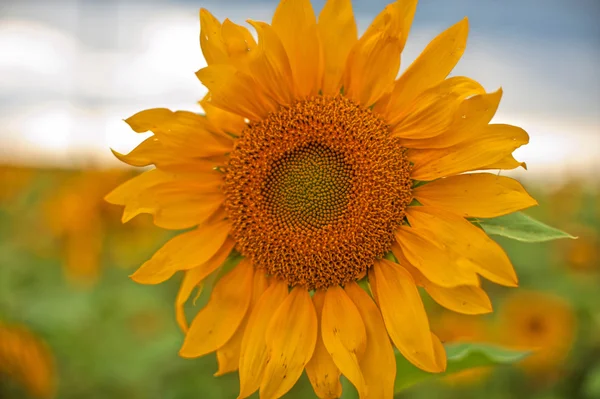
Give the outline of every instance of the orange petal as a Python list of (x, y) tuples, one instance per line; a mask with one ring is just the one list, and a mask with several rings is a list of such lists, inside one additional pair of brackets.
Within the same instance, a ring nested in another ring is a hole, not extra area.
[(111, 192), (105, 196), (105, 200), (111, 204), (120, 205), (124, 205), (138, 196), (141, 191), (147, 188), (157, 185), (161, 183), (168, 182), (173, 180), (173, 175), (156, 169), (152, 169), (141, 174), (127, 181), (116, 188)]
[(393, 136), (409, 139), (420, 139), (429, 138), (440, 135), (446, 131), (452, 124), (463, 100), (468, 97), (485, 92), (482, 86), (474, 80), (463, 77), (452, 77), (427, 90), (420, 95), (402, 112), (397, 115), (390, 115), (389, 123), (393, 125), (392, 132)]
[(366, 340), (367, 344), (363, 355), (359, 357), (359, 366), (362, 371), (368, 391), (366, 398), (393, 398), (394, 392), (394, 385), (396, 373), (396, 363), (393, 349), (380, 312), (377, 306), (366, 292), (355, 283), (351, 283), (345, 286), (346, 293), (356, 306), (363, 321), (366, 331)]
[(524, 162), (520, 162), (516, 160), (512, 154), (510, 154), (500, 160), (487, 165), (480, 169), (485, 170), (495, 169), (508, 170), (517, 169), (515, 168), (521, 167), (527, 171), (527, 164)]
[(417, 367), (430, 372), (441, 372), (445, 370), (445, 361), (441, 363), (437, 352), (434, 348), (434, 341), (430, 331), (428, 319), (416, 286), (411, 274), (399, 265), (386, 260), (375, 262), (375, 264), (369, 271), (376, 276), (378, 301), (387, 331), (395, 345), (406, 358)]
[(537, 205), (537, 201), (530, 196), (519, 182), (511, 178), (487, 173), (476, 173), (446, 177), (421, 186), (413, 190), (413, 195), (421, 204), (445, 209), (465, 217), (472, 217), (491, 218), (507, 214)]
[(229, 59), (227, 51), (221, 35), (221, 23), (206, 9), (202, 8), (200, 11), (200, 20), (201, 24), (200, 41), (202, 51), (205, 59), (208, 65), (215, 64), (222, 64), (227, 63)]
[(296, 286), (273, 315), (266, 332), (265, 336), (268, 353), (268, 361), (264, 370), (264, 375), (260, 387), (260, 397), (264, 399), (274, 399), (282, 396), (289, 391), (299, 378), (313, 354), (317, 337), (317, 319), (315, 309), (308, 292), (304, 287)]
[(438, 304), (456, 312), (466, 314), (483, 314), (492, 312), (492, 306), (489, 298), (484, 290), (477, 286), (473, 286), (465, 285), (453, 287), (444, 287), (436, 285), (430, 281), (417, 269), (412, 266), (403, 256), (397, 247), (393, 245), (392, 250), (394, 254), (398, 259), (399, 264), (407, 270), (413, 277), (416, 283), (424, 288), (427, 292)]
[(267, 343), (265, 339), (268, 327), (273, 315), (288, 295), (288, 289), (287, 284), (279, 280), (273, 280), (268, 288), (260, 298), (251, 313), (242, 342), (239, 365), (240, 389), (239, 398), (246, 398), (255, 392), (259, 387), (263, 378), (264, 372), (268, 359)]
[(184, 306), (195, 287), (199, 286), (204, 279), (222, 265), (230, 254), (235, 244), (234, 240), (228, 237), (225, 242), (215, 255), (214, 255), (205, 263), (189, 270), (185, 271), (185, 275), (181, 283), (176, 300), (175, 305), (176, 317), (178, 324), (184, 333), (188, 331), (188, 325), (184, 310)]
[(144, 263), (131, 277), (135, 281), (142, 284), (157, 284), (165, 281), (171, 277), (174, 273), (180, 270), (187, 270), (205, 263), (217, 253), (223, 246), (226, 240), (230, 230), (230, 225), (225, 221), (219, 221), (213, 224), (201, 226), (194, 230), (178, 235), (170, 240), (152, 256), (152, 258)]
[(150, 109), (139, 112), (124, 121), (136, 132), (141, 133), (154, 130), (172, 117), (173, 112), (168, 109), (162, 108), (157, 108), (153, 109)]
[[(166, 109), (152, 109), (138, 113), (126, 120), (135, 132), (152, 131), (163, 147), (164, 151), (176, 151), (179, 156), (201, 158), (222, 155), (232, 150), (233, 144), (231, 140), (226, 140), (222, 137), (211, 133), (206, 120), (203, 116), (187, 111), (172, 112)], [(155, 158), (162, 160), (165, 156)]]
[(407, 40), (414, 17), (418, 1), (416, 0), (396, 0), (395, 2), (388, 4), (382, 12), (376, 16), (363, 35), (363, 37), (368, 37), (386, 29), (386, 26), (392, 23), (394, 27), (394, 34), (398, 36), (400, 43), (403, 49)]
[(416, 8), (416, 1), (398, 1), (385, 8), (383, 12), (376, 18), (371, 26), (354, 46), (349, 54), (343, 80), (343, 85), (347, 96), (364, 106), (370, 107), (374, 104), (386, 93), (391, 89), (400, 67), (400, 57)]
[(306, 366), (306, 372), (309, 379), (317, 396), (322, 399), (326, 399), (339, 398), (342, 393), (342, 387), (340, 381), (340, 372), (326, 348), (323, 342), (321, 331), (321, 319), (323, 303), (325, 298), (325, 291), (317, 290), (312, 298), (314, 304), (318, 322), (318, 330), (316, 346), (312, 357)]
[[(412, 226), (426, 237), (439, 243), (449, 251), (454, 252), (457, 257), (455, 263), (459, 268), (462, 264), (471, 267), (488, 280), (507, 286), (517, 286), (517, 277), (510, 261), (503, 249), (480, 229), (461, 217), (438, 208), (423, 206), (418, 207), (410, 207), (407, 211), (407, 217)], [(443, 265), (450, 269), (454, 269), (452, 264)]]
[(252, 292), (254, 268), (248, 260), (242, 260), (236, 267), (221, 278), (215, 286), (208, 303), (197, 315), (190, 326), (179, 354), (183, 357), (189, 358), (202, 356), (220, 348), (232, 337), (239, 326), (246, 313), (250, 303)]
[(395, 83), (384, 115), (391, 117), (400, 113), (422, 92), (438, 83), (447, 77), (463, 54), (465, 49), (468, 32), (468, 20), (465, 18), (436, 37), (425, 49), (422, 53), (409, 67)]
[(529, 142), (529, 136), (524, 130), (518, 127), (509, 125), (493, 124), (485, 127), (478, 136), (477, 139), (469, 140), (451, 147), (440, 149), (414, 150), (408, 151), (408, 158), (414, 165), (412, 173), (412, 179), (428, 181), (469, 171), (478, 170), (506, 158), (516, 149)]
[(263, 22), (258, 22), (249, 20), (248, 22), (256, 29), (258, 36), (258, 46), (250, 55), (247, 64), (248, 71), (264, 92), (277, 101), (277, 104), (286, 105), (292, 102), (294, 97), (293, 92), (294, 83), (292, 75), (292, 71), (289, 60), (282, 43), (276, 33), (273, 27)]
[(225, 135), (233, 135), (239, 137), (243, 129), (247, 127), (247, 125), (243, 117), (221, 109), (210, 103), (210, 92), (199, 102), (205, 112), (205, 116), (218, 133)]
[(123, 224), (141, 213), (149, 213), (153, 215), (155, 224), (161, 227), (179, 229), (191, 227), (202, 223), (208, 219), (222, 203), (224, 198), (220, 192), (220, 187), (224, 181), (222, 173), (215, 171), (196, 171), (194, 179), (180, 178), (174, 174), (166, 173), (155, 169), (134, 178), (115, 189), (105, 198), (108, 202), (125, 205), (122, 220)]
[(160, 158), (165, 150), (164, 146), (159, 141), (156, 137), (153, 136), (148, 138), (141, 143), (129, 153), (125, 155), (111, 149), (111, 151), (119, 160), (132, 166), (139, 166), (137, 167), (147, 166), (153, 164), (155, 159)]
[(223, 42), (230, 58), (234, 63), (239, 59), (244, 57), (257, 46), (256, 42), (249, 30), (242, 26), (234, 23), (228, 19), (225, 19), (222, 25), (221, 32)]
[(254, 279), (252, 293), (252, 298), (249, 309), (237, 330), (228, 342), (217, 350), (218, 371), (214, 376), (218, 376), (238, 370), (242, 342), (246, 329), (249, 317), (254, 306), (260, 297), (265, 291), (268, 286), (268, 281), (266, 275), (262, 272), (259, 271), (254, 274)]
[(361, 398), (365, 397), (367, 393), (367, 387), (358, 360), (365, 350), (367, 342), (366, 330), (360, 314), (356, 306), (340, 286), (327, 288), (322, 311), (322, 338), (324, 344), (338, 368), (344, 375), (356, 388)]
[(316, 95), (321, 87), (323, 76), (323, 59), (321, 45), (314, 12), (310, 0), (281, 0), (273, 16), (272, 27), (281, 40), (289, 58), (297, 95), (301, 97)]
[(458, 108), (454, 115), (454, 120), (448, 129), (438, 136), (422, 139), (405, 139), (401, 141), (402, 145), (407, 148), (446, 148), (457, 144), (466, 140), (476, 139), (481, 130), (491, 121), (497, 110), (502, 96), (502, 88), (495, 92), (476, 95), (463, 101)]
[(325, 4), (319, 16), (318, 25), (319, 35), (323, 46), (324, 66), (324, 71), (322, 89), (324, 95), (337, 95), (340, 91), (342, 84), (342, 77), (348, 56), (352, 48), (357, 41), (357, 28), (352, 7), (351, 0), (328, 0)]
[(218, 192), (218, 187), (222, 182), (222, 175), (218, 172), (214, 172), (216, 176), (204, 179), (205, 185), (201, 185), (199, 190), (193, 185), (187, 185), (183, 182), (175, 182), (156, 185), (141, 191), (136, 197), (131, 199), (126, 205), (123, 213), (122, 222), (125, 223), (141, 213), (147, 213), (152, 214), (154, 223), (158, 226), (167, 229), (184, 229), (199, 225), (209, 219), (224, 202), (224, 196)]
[(261, 120), (271, 112), (277, 110), (277, 105), (276, 101), (269, 99), (252, 77), (246, 73), (240, 71), (232, 65), (212, 65), (198, 71), (196, 74), (198, 78), (202, 83), (211, 93), (211, 103), (222, 109), (249, 119), (255, 121)]
[(431, 281), (441, 286), (450, 287), (462, 285), (476, 285), (480, 282), (475, 272), (472, 268), (457, 264), (457, 256), (435, 240), (428, 236), (424, 236), (422, 232), (407, 226), (402, 226), (395, 231), (396, 240), (403, 253), (407, 260), (421, 272)]

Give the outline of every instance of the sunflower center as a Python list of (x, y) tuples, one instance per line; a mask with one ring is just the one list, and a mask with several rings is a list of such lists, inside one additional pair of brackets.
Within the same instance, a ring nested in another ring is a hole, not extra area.
[(238, 250), (259, 268), (293, 286), (302, 285), (310, 289), (341, 285), (361, 278), (372, 264), (390, 250), (394, 230), (404, 219), (404, 210), (412, 198), (411, 192), (410, 165), (398, 140), (390, 136), (387, 124), (372, 112), (341, 96), (331, 97), (317, 96), (283, 107), (260, 122), (249, 125), (243, 132), (231, 154), (225, 180), (226, 208), (232, 223), (232, 234), (236, 241)]
[(266, 207), (273, 217), (287, 224), (289, 228), (301, 228), (315, 229), (322, 228), (337, 221), (343, 214), (348, 205), (349, 194), (351, 190), (352, 168), (345, 162), (343, 154), (319, 143), (311, 143), (285, 154), (272, 164), (272, 171), (268, 174), (263, 191)]

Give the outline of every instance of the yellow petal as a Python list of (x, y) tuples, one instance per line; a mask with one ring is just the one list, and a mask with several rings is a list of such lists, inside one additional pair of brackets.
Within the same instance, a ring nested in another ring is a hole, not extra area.
[(413, 195), (421, 204), (445, 209), (465, 217), (472, 217), (491, 218), (504, 215), (536, 205), (537, 201), (530, 196), (519, 182), (511, 178), (487, 173), (476, 173), (446, 177), (420, 186), (413, 190)]
[(243, 129), (247, 127), (247, 125), (243, 117), (221, 109), (214, 106), (210, 101), (210, 93), (208, 93), (200, 103), (205, 113), (207, 119), (214, 127), (216, 131), (224, 135), (232, 135), (239, 137)]
[(454, 115), (454, 120), (448, 129), (438, 136), (422, 139), (405, 139), (401, 140), (402, 146), (409, 148), (444, 148), (452, 146), (464, 141), (477, 138), (481, 130), (491, 121), (497, 110), (502, 96), (502, 88), (495, 92), (476, 95), (463, 101), (458, 108)]
[(129, 153), (125, 155), (111, 149), (112, 152), (119, 160), (132, 166), (136, 166), (141, 167), (150, 165), (154, 163), (154, 159), (160, 158), (165, 150), (163, 145), (153, 136), (148, 138), (141, 143)]
[(451, 147), (441, 149), (409, 150), (407, 154), (409, 159), (414, 165), (411, 174), (413, 179), (429, 181), (440, 177), (449, 176), (469, 171), (478, 170), (503, 159), (508, 156), (516, 149), (529, 142), (529, 136), (524, 130), (516, 126), (497, 124), (492, 124), (482, 130), (476, 139), (466, 141)]
[(363, 355), (359, 357), (359, 366), (362, 371), (368, 391), (366, 398), (386, 398), (391, 399), (394, 395), (394, 385), (396, 373), (396, 363), (393, 349), (380, 312), (377, 306), (366, 292), (355, 283), (351, 283), (345, 286), (346, 293), (356, 306), (363, 321), (366, 331), (366, 340), (367, 344)]
[(310, 0), (281, 0), (274, 14), (272, 24), (274, 30), (281, 40), (289, 58), (297, 95), (301, 97), (316, 95), (321, 87), (323, 75), (323, 59), (321, 45), (314, 12)]
[(443, 287), (435, 284), (430, 281), (417, 269), (411, 265), (403, 256), (397, 245), (392, 245), (392, 251), (398, 260), (399, 264), (407, 270), (413, 277), (418, 285), (422, 286), (433, 299), (442, 306), (454, 311), (465, 314), (479, 314), (490, 313), (493, 309), (489, 298), (484, 290), (477, 286), (471, 286), (465, 285), (453, 287)]
[(342, 387), (340, 381), (340, 372), (326, 348), (323, 342), (321, 331), (322, 331), (321, 321), (323, 304), (325, 297), (325, 292), (319, 290), (315, 292), (312, 298), (314, 304), (318, 322), (318, 330), (316, 346), (312, 357), (306, 366), (306, 372), (316, 394), (321, 399), (328, 399), (339, 398), (342, 393)]
[(249, 30), (244, 27), (234, 23), (226, 18), (222, 25), (221, 31), (222, 39), (229, 57), (235, 62), (236, 59), (242, 58), (255, 48), (257, 44)]
[(428, 293), (437, 303), (446, 308), (459, 313), (474, 315), (489, 313), (493, 311), (491, 302), (487, 294), (482, 288), (474, 286), (440, 287), (430, 282), (425, 288)]
[(233, 142), (211, 132), (210, 125), (204, 116), (194, 113), (186, 111), (178, 111), (173, 113), (171, 118), (165, 121), (152, 131), (165, 147), (177, 150), (180, 153), (190, 157), (202, 158), (222, 155), (233, 150)]
[(483, 170), (497, 169), (506, 170), (511, 170), (516, 168), (521, 167), (527, 171), (527, 164), (524, 162), (520, 162), (516, 160), (512, 154), (510, 154), (498, 161), (481, 168)]
[(287, 105), (293, 101), (293, 84), (292, 71), (288, 57), (280, 40), (273, 27), (265, 23), (253, 21), (247, 21), (256, 29), (258, 36), (258, 46), (250, 55), (246, 65), (253, 78), (262, 89), (266, 93), (272, 98), (276, 100), (278, 104)]
[(235, 241), (228, 237), (216, 254), (211, 257), (208, 261), (201, 265), (185, 271), (185, 275), (181, 283), (175, 303), (176, 318), (179, 325), (183, 332), (187, 332), (188, 326), (184, 310), (184, 306), (194, 288), (199, 286), (206, 277), (220, 267), (225, 261), (235, 246)]
[(431, 334), (426, 313), (413, 278), (410, 273), (399, 265), (386, 260), (382, 260), (375, 263), (369, 272), (376, 276), (378, 301), (386, 328), (392, 340), (404, 357), (416, 366), (426, 371), (433, 372), (441, 372), (445, 370), (445, 361), (441, 362), (434, 347), (434, 341)]
[(218, 376), (238, 370), (242, 341), (252, 309), (260, 297), (264, 292), (268, 286), (268, 281), (266, 275), (262, 272), (259, 271), (254, 274), (254, 279), (252, 293), (252, 299), (248, 310), (238, 329), (227, 343), (217, 350), (218, 371), (214, 375)]
[(358, 360), (365, 350), (367, 342), (366, 330), (360, 314), (356, 306), (340, 286), (327, 288), (322, 311), (321, 326), (322, 339), (324, 344), (338, 368), (344, 375), (356, 388), (361, 398), (367, 397), (367, 388)]
[(465, 49), (468, 32), (468, 20), (465, 18), (436, 37), (425, 49), (422, 53), (409, 67), (395, 83), (390, 98), (385, 115), (393, 116), (398, 114), (409, 105), (412, 100), (425, 90), (435, 85), (447, 77), (463, 54)]
[(268, 115), (268, 113), (277, 109), (277, 103), (273, 100), (269, 99), (252, 77), (246, 73), (240, 71), (235, 67), (231, 65), (212, 65), (198, 71), (196, 74), (198, 78), (202, 83), (211, 93), (211, 97), (210, 102), (219, 108), (249, 119), (255, 121), (261, 120)]
[(202, 223), (208, 219), (222, 203), (224, 198), (220, 191), (223, 180), (222, 172), (197, 170), (192, 179), (182, 177), (156, 169), (138, 176), (123, 184), (105, 197), (106, 201), (125, 206), (121, 222), (125, 223), (141, 213), (149, 213), (153, 215), (155, 224), (161, 227), (179, 229), (191, 227)]
[(381, 13), (377, 15), (363, 35), (364, 38), (375, 34), (380, 31), (385, 30), (387, 25), (393, 20), (392, 23), (394, 27), (394, 34), (398, 36), (402, 48), (403, 48), (407, 40), (414, 17), (418, 1), (416, 0), (397, 0), (394, 2), (387, 5)]
[(400, 55), (403, 49), (406, 38), (416, 7), (416, 1), (398, 1), (385, 8), (383, 12), (376, 18), (371, 26), (353, 47), (348, 57), (347, 63), (343, 78), (343, 84), (346, 95), (364, 106), (370, 107), (374, 104), (386, 93), (391, 89), (400, 67)]
[(153, 130), (171, 118), (173, 113), (169, 109), (161, 108), (157, 108), (153, 109), (150, 109), (139, 112), (124, 121), (136, 132), (141, 133)]
[(229, 57), (221, 35), (221, 24), (207, 9), (200, 9), (200, 19), (201, 25), (200, 40), (201, 48), (205, 59), (208, 65), (215, 64), (223, 64), (228, 62)]
[(265, 336), (268, 353), (268, 361), (264, 370), (264, 375), (260, 387), (260, 397), (264, 399), (274, 399), (282, 396), (289, 391), (299, 378), (312, 355), (316, 344), (317, 332), (317, 319), (315, 309), (307, 289), (301, 286), (296, 286), (273, 315), (266, 332)]
[(136, 196), (128, 200), (123, 213), (122, 222), (125, 223), (141, 213), (148, 213), (153, 215), (154, 222), (157, 226), (169, 229), (183, 229), (199, 225), (209, 219), (224, 202), (224, 197), (219, 191), (219, 187), (222, 183), (222, 174), (215, 171), (213, 176), (201, 176), (206, 179), (200, 182), (200, 174), (197, 182), (175, 181), (156, 185), (140, 191)]
[(403, 253), (407, 260), (427, 277), (431, 281), (441, 286), (450, 287), (462, 285), (477, 285), (479, 281), (477, 276), (472, 267), (457, 264), (457, 255), (450, 251), (435, 240), (428, 236), (424, 236), (422, 232), (407, 226), (402, 226), (395, 231), (396, 240)]
[(463, 77), (452, 77), (427, 90), (417, 97), (404, 111), (397, 115), (390, 115), (389, 123), (393, 125), (392, 134), (397, 137), (412, 139), (421, 139), (437, 136), (445, 132), (452, 124), (463, 100), (468, 97), (485, 92), (482, 86), (474, 80)]
[(157, 284), (165, 281), (171, 277), (174, 273), (180, 270), (187, 270), (205, 263), (217, 253), (223, 246), (226, 240), (230, 230), (230, 226), (227, 221), (218, 221), (212, 224), (200, 226), (199, 228), (179, 235), (170, 240), (152, 256), (152, 258), (144, 263), (131, 277), (135, 281), (142, 284)]
[(352, 7), (351, 0), (328, 0), (325, 4), (319, 16), (318, 25), (319, 35), (323, 46), (324, 66), (324, 71), (322, 89), (324, 95), (337, 95), (340, 91), (342, 84), (342, 77), (348, 56), (352, 48), (357, 41), (357, 28)]
[[(413, 228), (419, 231), (428, 238), (437, 241), (450, 251), (454, 252), (457, 257), (455, 264), (470, 266), (485, 278), (499, 284), (507, 286), (517, 286), (517, 277), (508, 256), (500, 246), (486, 235), (484, 231), (470, 223), (462, 217), (456, 215), (438, 208), (423, 206), (418, 207), (410, 207), (407, 211), (407, 217)], [(446, 264), (445, 267), (453, 269), (452, 264)]]
[(246, 313), (250, 303), (252, 293), (254, 268), (248, 260), (242, 260), (235, 268), (223, 276), (215, 285), (208, 303), (197, 315), (191, 324), (179, 354), (183, 357), (189, 358), (202, 356), (220, 348), (232, 337), (239, 326)]
[(255, 392), (259, 387), (263, 378), (265, 367), (267, 363), (268, 357), (266, 338), (266, 333), (273, 315), (288, 295), (288, 289), (287, 284), (279, 280), (274, 280), (258, 301), (251, 313), (242, 342), (239, 366), (240, 388), (239, 398), (246, 398)]
[(116, 188), (111, 192), (105, 196), (105, 200), (111, 204), (120, 205), (125, 205), (134, 198), (136, 198), (142, 190), (157, 185), (161, 183), (168, 182), (173, 180), (173, 175), (156, 169), (152, 169), (141, 174), (127, 181)]
[[(162, 147), (164, 154), (153, 152), (153, 163), (160, 161), (164, 162), (173, 157), (203, 158), (222, 155), (230, 151), (233, 147), (233, 142), (211, 132), (206, 118), (191, 112), (183, 111), (172, 112), (166, 109), (154, 109), (140, 112), (129, 118), (126, 121), (134, 131), (139, 132), (152, 131)], [(168, 154), (173, 151), (177, 154)]]

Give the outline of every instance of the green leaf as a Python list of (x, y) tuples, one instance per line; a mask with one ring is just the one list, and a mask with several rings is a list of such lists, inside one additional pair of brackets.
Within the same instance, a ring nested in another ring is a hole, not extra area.
[(511, 214), (489, 219), (479, 219), (472, 221), (483, 228), (488, 234), (502, 236), (524, 242), (542, 242), (565, 238), (577, 238), (567, 233), (538, 221), (523, 213), (516, 212)]
[(437, 374), (425, 372), (414, 366), (399, 353), (396, 354), (397, 370), (395, 384), (395, 392), (397, 393), (425, 380), (449, 375), (474, 368), (513, 364), (527, 357), (531, 353), (528, 351), (518, 351), (484, 343), (455, 343), (445, 345), (447, 356), (447, 368), (445, 372)]

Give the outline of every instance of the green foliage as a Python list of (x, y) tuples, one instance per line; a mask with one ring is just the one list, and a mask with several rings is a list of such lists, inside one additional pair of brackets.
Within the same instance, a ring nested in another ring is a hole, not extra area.
[(502, 236), (520, 241), (533, 243), (549, 241), (564, 238), (576, 239), (573, 236), (563, 231), (545, 224), (521, 212), (516, 212), (511, 214), (494, 218), (486, 219), (478, 219), (473, 222), (483, 228), (488, 234)]
[(436, 374), (429, 373), (419, 369), (413, 365), (399, 353), (396, 354), (397, 371), (396, 376), (395, 389), (397, 393), (406, 389), (417, 383), (430, 379), (454, 374), (463, 371), (481, 367), (486, 367), (504, 365), (509, 365), (520, 361), (529, 355), (530, 352), (517, 351), (493, 345), (480, 343), (457, 343), (446, 345), (447, 359), (447, 368), (444, 373)]

